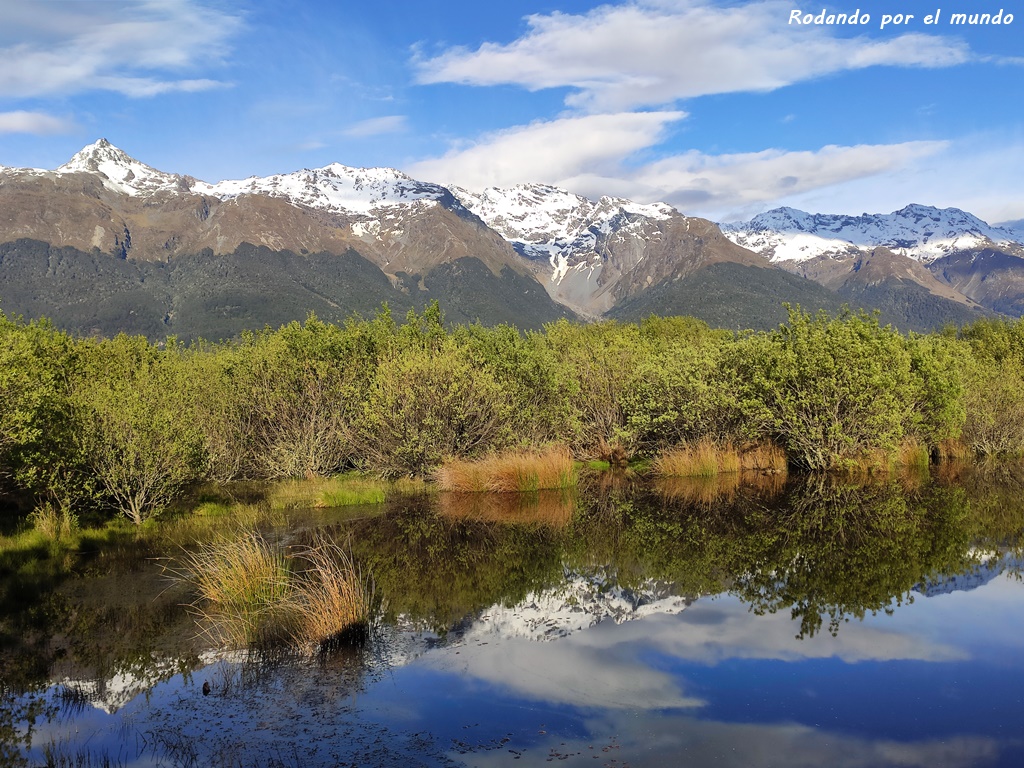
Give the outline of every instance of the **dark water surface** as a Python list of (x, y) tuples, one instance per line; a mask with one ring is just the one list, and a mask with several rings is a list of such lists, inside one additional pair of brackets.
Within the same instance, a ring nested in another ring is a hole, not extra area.
[[(615, 476), (591, 477), (577, 493), (515, 497), (437, 495), (388, 504), (352, 520), (320, 520), (370, 573), (388, 607), (366, 646), (318, 657), (265, 659), (215, 648), (197, 630), (186, 587), (168, 580), (165, 561), (120, 555), (95, 559), (77, 578), (33, 581), (23, 576), (0, 583), (0, 638), (3, 642), (0, 761), (15, 765), (238, 766), (471, 766), (556, 764), (599, 766), (1024, 766), (1024, 595), (1020, 535), (1024, 529), (1024, 486), (1013, 476), (964, 470), (930, 478), (889, 479), (860, 485), (821, 478), (652, 484)], [(297, 536), (295, 520), (276, 536)]]

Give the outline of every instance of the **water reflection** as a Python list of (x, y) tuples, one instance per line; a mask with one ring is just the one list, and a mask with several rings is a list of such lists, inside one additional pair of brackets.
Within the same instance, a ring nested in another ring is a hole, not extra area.
[[(1016, 689), (1024, 680), (1018, 640), (1024, 631), (1021, 543), (1024, 495), (1018, 479), (961, 469), (934, 480), (883, 478), (861, 485), (820, 477), (758, 477), (650, 484), (627, 474), (591, 478), (575, 494), (443, 494), (406, 500), (370, 518), (324, 521), (321, 527), (347, 545), (388, 602), (387, 620), (367, 647), (312, 659), (239, 657), (203, 647), (184, 605), (190, 598), (170, 587), (159, 564), (142, 558), (61, 583), (42, 583), (31, 602), (14, 600), (21, 583), (5, 581), (0, 628), (5, 644), (0, 724), (0, 762), (39, 764), (45, 744), (70, 760), (114, 755), (133, 765), (503, 764), (517, 760), (616, 760), (634, 765), (1013, 765), (1024, 759), (1024, 747), (1004, 738), (1024, 714)], [(281, 535), (308, 536), (312, 519), (304, 514), (300, 531)], [(917, 718), (915, 702), (928, 702), (928, 718)]]

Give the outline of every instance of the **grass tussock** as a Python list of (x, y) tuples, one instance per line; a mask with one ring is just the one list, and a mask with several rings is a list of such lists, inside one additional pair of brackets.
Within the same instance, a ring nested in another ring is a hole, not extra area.
[(290, 593), (290, 574), (284, 553), (256, 530), (238, 536), (223, 538), (205, 545), (187, 556), (185, 570), (197, 594), (196, 609), (206, 632), (218, 643), (235, 649), (277, 644), (288, 635), (287, 604)]
[(297, 650), (326, 650), (342, 643), (349, 638), (365, 634), (372, 612), (372, 590), (345, 551), (325, 536), (317, 535), (310, 545), (289, 553), (256, 530), (206, 544), (187, 556), (183, 574), (194, 586), (197, 597), (194, 606), (203, 629), (219, 644), (230, 648), (267, 650), (285, 647)]
[(347, 551), (325, 536), (318, 534), (311, 545), (296, 554), (296, 560), (303, 564), (294, 583), (292, 640), (299, 647), (323, 651), (365, 634), (372, 611), (373, 596), (372, 585), (362, 575)]
[(58, 546), (72, 543), (79, 529), (79, 523), (77, 515), (72, 511), (69, 504), (56, 505), (50, 502), (46, 502), (32, 512), (30, 518), (33, 528), (53, 545)]
[(547, 490), (532, 494), (499, 494), (448, 492), (438, 495), (439, 514), (450, 519), (534, 525), (540, 525), (557, 529), (565, 528), (571, 520), (576, 505), (574, 493), (558, 490)]
[(577, 480), (577, 472), (571, 453), (565, 447), (555, 447), (542, 452), (529, 452), (523, 451), (496, 455), (475, 461), (455, 460), (449, 462), (437, 470), (435, 477), (439, 489), (443, 491), (517, 493), (556, 489), (566, 489), (575, 487)]
[(737, 473), (742, 467), (740, 451), (732, 444), (720, 444), (708, 439), (703, 439), (693, 443), (687, 443), (665, 451), (655, 458), (651, 466), (653, 472), (660, 476), (695, 477), (713, 477), (720, 474)]
[(940, 463), (953, 461), (958, 462), (963, 462), (971, 460), (975, 458), (975, 453), (966, 443), (959, 439), (946, 439), (941, 441), (936, 448), (936, 454), (937, 458)]
[(897, 466), (906, 468), (910, 467), (927, 470), (930, 464), (930, 452), (927, 446), (915, 439), (910, 438), (903, 441), (897, 449), (895, 460)]
[(757, 442), (744, 445), (739, 450), (741, 470), (770, 474), (786, 474), (788, 469), (788, 459), (782, 448), (771, 442)]

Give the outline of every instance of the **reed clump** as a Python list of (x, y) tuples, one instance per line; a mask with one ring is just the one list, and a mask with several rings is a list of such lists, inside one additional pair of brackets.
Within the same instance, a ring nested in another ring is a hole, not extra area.
[(232, 648), (273, 645), (281, 641), (288, 634), (286, 604), (288, 600), (290, 575), (284, 553), (257, 531), (250, 531), (235, 537), (221, 539), (206, 544), (187, 556), (185, 570), (198, 596), (194, 606), (208, 633), (219, 643)]
[(661, 476), (710, 477), (729, 472), (738, 472), (740, 467), (739, 453), (735, 447), (729, 444), (718, 444), (706, 438), (693, 443), (686, 443), (665, 451), (656, 457), (652, 463), (652, 469), (655, 474)]
[(739, 446), (729, 442), (717, 442), (708, 438), (704, 438), (695, 442), (685, 443), (663, 452), (652, 461), (651, 468), (655, 475), (666, 477), (714, 477), (718, 475), (750, 471), (771, 474), (784, 474), (787, 469), (786, 455), (776, 444), (767, 442), (751, 443)]
[(975, 458), (975, 452), (961, 439), (944, 439), (939, 442), (935, 450), (936, 457), (939, 463), (953, 461), (964, 462)]
[(318, 534), (310, 545), (289, 552), (257, 531), (249, 531), (203, 545), (187, 557), (182, 574), (193, 584), (197, 597), (193, 607), (205, 631), (218, 643), (234, 649), (267, 650), (285, 648), (304, 651), (329, 649), (343, 643), (345, 639), (365, 636), (372, 613), (372, 588), (356, 567), (348, 553), (325, 536)]
[(79, 519), (67, 503), (57, 504), (46, 502), (33, 511), (30, 518), (34, 528), (54, 546), (71, 543), (79, 529)]
[(926, 470), (930, 464), (930, 452), (927, 446), (913, 438), (908, 438), (901, 443), (898, 448), (896, 454), (895, 462), (897, 466), (905, 468), (914, 468)]
[(373, 594), (372, 583), (362, 575), (347, 551), (322, 534), (317, 534), (312, 544), (298, 552), (295, 557), (302, 566), (294, 582), (294, 593), (291, 600), (294, 617), (291, 632), (293, 643), (302, 648), (324, 651), (365, 637), (373, 609)]
[(565, 447), (555, 447), (541, 452), (522, 451), (500, 454), (473, 461), (453, 460), (446, 463), (435, 472), (435, 480), (441, 491), (518, 493), (571, 488), (577, 485), (577, 471), (571, 453)]
[(743, 445), (739, 450), (741, 470), (769, 474), (786, 474), (788, 470), (788, 461), (785, 451), (773, 442), (762, 441)]

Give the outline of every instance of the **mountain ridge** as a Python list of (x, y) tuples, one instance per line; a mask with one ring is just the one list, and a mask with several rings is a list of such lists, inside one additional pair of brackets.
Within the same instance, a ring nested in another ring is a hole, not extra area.
[[(230, 276), (243, 303), (257, 300), (244, 284), (248, 279), (271, 290), (265, 270), (270, 261), (305, 274), (304, 259), (354, 254), (373, 265), (410, 306), (433, 294), (454, 300), (453, 316), (497, 322), (517, 321), (514, 296), (528, 297), (529, 312), (519, 321), (530, 328), (557, 316), (625, 317), (649, 307), (665, 313), (687, 312), (739, 326), (748, 304), (763, 325), (775, 317), (783, 301), (829, 307), (877, 296), (897, 308), (911, 302), (920, 316), (963, 322), (993, 303), (961, 295), (983, 281), (961, 263), (972, 247), (1021, 248), (999, 230), (964, 212), (911, 205), (885, 217), (839, 217), (782, 209), (761, 214), (747, 230), (685, 215), (666, 203), (643, 204), (608, 195), (592, 200), (544, 183), (475, 191), (417, 180), (394, 168), (353, 168), (336, 162), (320, 168), (212, 183), (154, 169), (101, 138), (52, 171), (0, 167), (0, 243), (33, 242), (79, 254), (91, 253), (92, 270), (66, 270), (81, 280), (129, 274), (103, 265), (102, 257), (170, 265), (205, 253), (237, 263)], [(861, 243), (881, 233), (894, 242), (896, 262), (919, 240), (940, 255), (945, 272), (923, 272), (920, 264), (860, 270), (868, 252)], [(36, 304), (18, 295), (13, 254), (38, 251), (36, 245), (8, 250), (2, 305), (20, 312), (44, 304), (60, 310), (59, 297), (74, 290), (49, 286), (37, 273), (20, 272), (43, 296)], [(801, 258), (780, 258), (795, 236), (833, 248)], [(827, 293), (808, 293), (809, 285), (771, 275), (780, 268), (819, 283)], [(366, 305), (334, 281), (339, 301)], [(231, 289), (206, 283), (195, 288), (210, 296)], [(243, 255), (263, 253), (246, 276)], [(1017, 307), (1017, 296), (999, 295), (1000, 307)], [(702, 307), (713, 301), (741, 303), (740, 307)], [(310, 307), (332, 298), (309, 294)], [(395, 301), (395, 296), (381, 287), (379, 301)], [(998, 268), (1012, 273), (1017, 263), (1003, 260)], [(741, 276), (739, 291), (721, 282)], [(205, 281), (214, 281), (216, 270), (199, 270)], [(918, 238), (913, 221), (930, 230)], [(290, 300), (296, 308), (304, 301), (297, 293)], [(1024, 307), (1024, 276), (1022, 272), (1020, 306)]]

